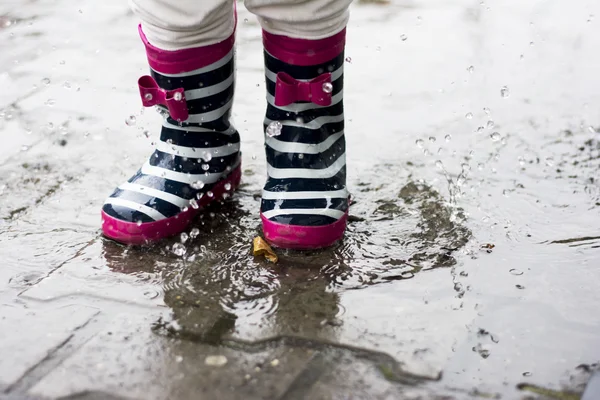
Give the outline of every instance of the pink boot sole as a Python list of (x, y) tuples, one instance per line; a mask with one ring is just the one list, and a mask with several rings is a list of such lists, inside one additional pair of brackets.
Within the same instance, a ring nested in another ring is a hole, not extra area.
[[(102, 229), (104, 236), (122, 243), (135, 245), (151, 243), (175, 235), (184, 231), (192, 220), (199, 212), (201, 208), (216, 200), (221, 198), (225, 193), (234, 191), (239, 186), (241, 179), (241, 164), (223, 180), (218, 183), (212, 188), (213, 196), (212, 198), (205, 195), (198, 201), (199, 209), (190, 207), (186, 210), (173, 217), (153, 222), (139, 224), (132, 222), (126, 222), (115, 218), (102, 211)], [(226, 188), (227, 184), (232, 185), (228, 191)]]
[(347, 211), (344, 216), (334, 223), (329, 225), (321, 226), (306, 226), (288, 225), (270, 221), (261, 214), (265, 239), (272, 245), (280, 248), (302, 250), (318, 249), (328, 247), (334, 244), (343, 238), (347, 223), (348, 213)]

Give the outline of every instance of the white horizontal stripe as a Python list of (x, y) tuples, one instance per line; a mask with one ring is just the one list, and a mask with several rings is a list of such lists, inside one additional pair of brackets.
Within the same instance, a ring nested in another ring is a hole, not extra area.
[[(332, 82), (333, 82), (339, 78), (343, 73), (343, 65), (342, 65), (336, 70), (331, 72), (331, 78)], [(265, 74), (267, 78), (268, 79), (273, 82), (276, 82), (276, 73), (266, 68), (265, 69)], [(302, 81), (307, 82), (313, 80), (311, 79), (297, 79), (298, 81)], [(328, 71), (324, 71), (323, 73), (330, 72)]]
[[(315, 130), (321, 128), (324, 124), (329, 123), (335, 123), (344, 121), (344, 116), (345, 115), (341, 114), (336, 116), (324, 116), (318, 117), (313, 120), (309, 122), (302, 122), (287, 120), (281, 120), (282, 126), (297, 127), (311, 129)], [(274, 121), (267, 118), (265, 118), (264, 123), (267, 125)]]
[(222, 92), (228, 88), (233, 84), (234, 79), (234, 75), (230, 75), (227, 79), (217, 84), (210, 86), (202, 88), (194, 89), (185, 91), (185, 100), (193, 100), (210, 96), (217, 94)]
[(208, 72), (212, 71), (221, 67), (228, 63), (232, 59), (234, 52), (233, 48), (226, 56), (216, 62), (201, 68), (192, 71), (175, 74), (170, 74), (154, 71), (161, 75), (168, 77), (184, 77), (191, 76)]
[(232, 143), (229, 147), (229, 145), (207, 148), (194, 148), (170, 144), (163, 141), (159, 141), (156, 146), (156, 149), (165, 153), (177, 155), (183, 157), (199, 159), (201, 158), (205, 158), (208, 152), (213, 158), (227, 156), (236, 153), (240, 148), (240, 143)]
[[(221, 177), (225, 176), (228, 172), (224, 171), (225, 172), (213, 173), (191, 174), (174, 171), (150, 165), (147, 161), (142, 167), (141, 171), (143, 174), (155, 176), (187, 184), (192, 184), (199, 181), (203, 182), (205, 184), (211, 184), (217, 182)], [(241, 161), (238, 159), (231, 169), (235, 169)]]
[(189, 205), (189, 200), (180, 197), (166, 192), (134, 183), (127, 182), (120, 185), (119, 188), (125, 190), (132, 191), (154, 197), (168, 202), (182, 208)]
[(276, 209), (263, 212), (263, 216), (268, 219), (276, 216), (283, 215), (301, 214), (304, 215), (325, 215), (336, 219), (340, 219), (346, 212), (334, 209)]
[(348, 189), (341, 189), (343, 190), (327, 191), (310, 191), (288, 192), (275, 192), (263, 190), (262, 195), (262, 200), (284, 200), (307, 199), (339, 198), (348, 198)]
[(343, 98), (343, 91), (341, 91), (332, 97), (332, 103), (328, 106), (322, 106), (311, 102), (307, 103), (293, 103), (289, 105), (285, 106), (276, 106), (274, 103), (274, 96), (267, 93), (266, 97), (269, 104), (281, 110), (291, 112), (301, 112), (309, 110), (329, 107), (338, 104)]
[(156, 210), (150, 207), (127, 200), (119, 198), (109, 197), (105, 202), (105, 204), (108, 204), (125, 207), (134, 210), (138, 211), (148, 216), (156, 221), (161, 220), (166, 218), (165, 216)]
[(327, 136), (327, 139), (322, 142), (315, 144), (311, 144), (292, 142), (287, 142), (278, 140), (274, 137), (269, 137), (267, 134), (265, 140), (266, 144), (274, 150), (281, 152), (289, 153), (318, 154), (323, 152), (330, 148), (338, 139), (344, 135), (343, 131)]
[(176, 125), (169, 123), (166, 119), (163, 122), (163, 127), (170, 129), (185, 131), (194, 132), (204, 133), (211, 132), (222, 133), (220, 134), (230, 135), (236, 132), (236, 128), (231, 125), (226, 131), (217, 131), (210, 129), (201, 127), (193, 126), (182, 126)]
[(322, 169), (313, 169), (291, 168), (283, 168), (281, 169), (272, 167), (270, 164), (267, 164), (267, 170), (268, 176), (277, 179), (301, 178), (308, 179), (326, 179), (335, 176), (346, 164), (345, 152), (329, 167)]
[(193, 114), (189, 114), (189, 118), (183, 122), (191, 123), (201, 123), (210, 122), (218, 119), (224, 115), (231, 107), (233, 100), (232, 98), (231, 100), (221, 107), (215, 110), (204, 113)]

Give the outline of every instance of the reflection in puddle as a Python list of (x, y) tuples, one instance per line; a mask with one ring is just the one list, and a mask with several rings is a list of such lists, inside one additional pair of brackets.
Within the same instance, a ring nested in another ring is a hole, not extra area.
[[(353, 216), (345, 240), (333, 248), (311, 252), (277, 251), (281, 261), (274, 265), (251, 255), (252, 238), (260, 233), (260, 222), (254, 214), (255, 202), (248, 193), (240, 193), (237, 200), (207, 210), (192, 228), (199, 231), (194, 239), (186, 235), (183, 244), (175, 238), (149, 249), (126, 248), (107, 242), (104, 255), (117, 271), (129, 273), (161, 271), (164, 287), (164, 301), (173, 311), (173, 320), (160, 322), (161, 331), (210, 343), (218, 343), (227, 336), (235, 335), (237, 325), (273, 335), (291, 335), (335, 340), (336, 328), (342, 324), (343, 309), (339, 306), (339, 296), (342, 291), (395, 280), (411, 279), (419, 272), (439, 267), (450, 267), (456, 263), (453, 253), (465, 246), (472, 234), (462, 223), (464, 219), (460, 212), (446, 204), (440, 194), (425, 184), (410, 182), (394, 196), (385, 197), (376, 187), (362, 184), (351, 210)], [(176, 257), (171, 252), (174, 243), (186, 247), (185, 257)]]

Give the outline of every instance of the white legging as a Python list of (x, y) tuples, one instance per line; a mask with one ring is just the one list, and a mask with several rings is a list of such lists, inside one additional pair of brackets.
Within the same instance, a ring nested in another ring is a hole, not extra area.
[[(231, 35), (235, 28), (234, 9), (234, 0), (129, 0), (132, 11), (142, 20), (142, 29), (151, 44), (164, 50), (174, 50), (209, 45), (222, 41)], [(273, 34), (305, 39), (321, 39), (339, 32), (346, 26), (349, 16), (349, 6), (352, 0), (244, 0), (245, 7), (252, 13), (256, 15), (263, 29)]]

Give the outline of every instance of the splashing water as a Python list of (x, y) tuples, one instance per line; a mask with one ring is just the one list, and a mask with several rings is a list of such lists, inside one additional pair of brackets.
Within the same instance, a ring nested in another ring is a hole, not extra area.
[(193, 189), (199, 190), (203, 188), (205, 186), (204, 182), (203, 182), (199, 180), (195, 182), (190, 185)]
[(281, 122), (279, 121), (273, 121), (267, 126), (266, 133), (269, 137), (273, 137), (281, 135), (281, 133), (283, 126)]
[(176, 243), (172, 245), (171, 252), (180, 257), (184, 256), (186, 254), (187, 250), (187, 248), (181, 243)]
[(135, 116), (134, 115), (130, 115), (130, 116), (126, 118), (125, 122), (127, 126), (133, 126), (135, 125), (137, 121)]

